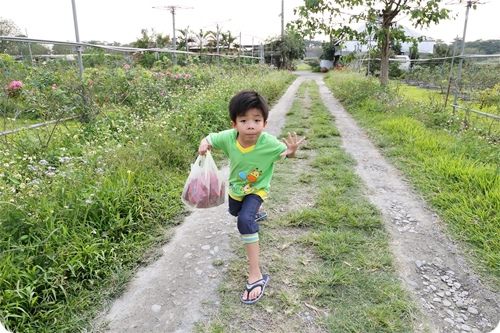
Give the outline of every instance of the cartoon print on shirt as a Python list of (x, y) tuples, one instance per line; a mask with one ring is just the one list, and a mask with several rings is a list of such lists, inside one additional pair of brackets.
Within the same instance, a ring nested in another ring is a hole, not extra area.
[(256, 168), (253, 168), (250, 173), (251, 174), (247, 175), (246, 179), (252, 183), (256, 183), (258, 179), (262, 174), (262, 171), (260, 171)]
[(244, 194), (248, 194), (253, 192), (253, 189), (252, 184), (255, 184), (260, 176), (262, 175), (262, 171), (258, 170), (257, 168), (253, 168), (248, 175), (244, 171), (240, 171), (238, 174), (240, 178), (249, 182), (245, 182), (243, 186), (243, 192)]
[(246, 183), (243, 188), (243, 192), (245, 195), (253, 192), (252, 184), (250, 183)]

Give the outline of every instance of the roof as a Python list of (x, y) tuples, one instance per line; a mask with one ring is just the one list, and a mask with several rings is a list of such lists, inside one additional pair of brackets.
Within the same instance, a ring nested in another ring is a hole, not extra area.
[[(418, 49), (419, 53), (424, 54), (432, 54), (435, 42), (431, 37), (427, 37), (423, 34), (405, 26), (398, 24), (398, 26), (403, 28), (406, 36), (415, 38), (424, 37), (424, 41), (418, 43)], [(370, 45), (370, 48), (375, 48), (378, 44), (374, 41), (370, 39), (362, 43), (356, 40), (350, 41), (343, 41), (341, 49), (341, 55), (345, 55), (349, 54), (353, 52), (366, 53), (368, 50), (368, 45)], [(405, 53), (409, 53), (411, 47), (413, 43), (404, 42), (406, 43), (401, 43), (401, 52)], [(358, 32), (363, 32), (366, 28), (366, 24), (363, 24), (355, 30)]]

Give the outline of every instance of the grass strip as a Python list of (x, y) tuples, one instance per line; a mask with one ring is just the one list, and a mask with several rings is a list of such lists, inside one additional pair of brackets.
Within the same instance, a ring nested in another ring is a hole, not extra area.
[(457, 126), (454, 116), (444, 113), (435, 113), (423, 103), (415, 103), (393, 93), (390, 88), (384, 88), (364, 78), (352, 74), (336, 73), (324, 79), (327, 85), (361, 126), (369, 133), (385, 155), (403, 172), (416, 189), (439, 215), (447, 226), (453, 238), (464, 244), (470, 255), (470, 262), (488, 283), (496, 290), (500, 289), (500, 223), (500, 146), (490, 141), (478, 131)]

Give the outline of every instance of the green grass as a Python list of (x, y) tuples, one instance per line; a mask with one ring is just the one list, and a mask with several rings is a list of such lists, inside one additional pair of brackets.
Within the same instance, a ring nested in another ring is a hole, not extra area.
[(233, 241), (240, 257), (230, 264), (227, 280), (220, 290), (223, 306), (218, 316), (208, 323), (198, 325), (197, 332), (245, 332), (244, 326), (256, 319), (259, 329), (266, 331), (305, 332), (410, 332), (419, 315), (412, 296), (408, 294), (398, 279), (388, 244), (388, 236), (379, 213), (364, 195), (362, 182), (354, 172), (354, 160), (342, 150), (340, 138), (332, 116), (327, 108), (322, 104), (317, 85), (313, 83), (306, 83), (301, 86), (287, 118), (283, 133), (300, 130), (307, 136), (307, 141), (300, 149), (296, 158), (277, 163), (270, 196), (265, 205), (270, 215), (261, 228), (261, 263), (272, 278), (272, 286), (266, 290), (266, 296), (252, 307), (242, 308), (236, 296), (241, 290), (247, 268), (245, 254), (239, 241)]
[[(490, 139), (496, 134), (491, 132), (489, 137), (483, 136), (484, 130), (465, 129), (456, 125), (455, 119), (451, 115), (433, 112), (431, 107), (423, 102), (419, 103), (420, 107), (415, 107), (415, 103), (397, 95), (391, 95), (390, 89), (375, 86), (363, 78), (347, 74), (337, 73), (326, 78), (325, 82), (362, 127), (367, 130), (386, 156), (402, 170), (410, 181), (443, 220), (452, 236), (466, 247), (471, 254), (470, 262), (495, 289), (500, 289), (500, 236), (498, 232), (500, 225), (500, 146)], [(374, 91), (370, 95), (352, 89), (353, 84), (362, 86)], [(399, 101), (397, 105), (389, 104), (395, 100)], [(483, 123), (490, 121), (483, 119)], [(386, 93), (389, 97), (383, 97)]]
[[(78, 332), (88, 330), (97, 314), (105, 304), (122, 292), (127, 282), (140, 264), (146, 264), (157, 258), (159, 246), (171, 237), (171, 229), (186, 215), (185, 207), (179, 199), (190, 165), (196, 157), (199, 140), (210, 132), (224, 129), (228, 126), (227, 103), (237, 91), (244, 88), (258, 90), (272, 104), (280, 97), (295, 76), (287, 71), (277, 71), (263, 68), (193, 67), (188, 68), (193, 77), (189, 90), (177, 81), (164, 81), (179, 85), (177, 93), (166, 100), (156, 89), (166, 87), (151, 78), (151, 70), (138, 68), (131, 76), (129, 72), (115, 73), (106, 68), (90, 72), (95, 74), (92, 100), (106, 100), (106, 105), (99, 105), (100, 112), (85, 122), (60, 123), (54, 131), (52, 126), (1, 137), (0, 156), (0, 321), (14, 332)], [(51, 89), (50, 85), (43, 90), (26, 89), (26, 98), (36, 91), (36, 99), (23, 99), (20, 103), (42, 112), (44, 104), (56, 106), (63, 102), (76, 108), (64, 93)], [(132, 106), (106, 99), (118, 82), (139, 85), (134, 91)], [(185, 68), (169, 69), (184, 72)]]
[(303, 64), (302, 62), (297, 64), (297, 70), (300, 71), (304, 71), (311, 70), (311, 68), (308, 64), (304, 63)]

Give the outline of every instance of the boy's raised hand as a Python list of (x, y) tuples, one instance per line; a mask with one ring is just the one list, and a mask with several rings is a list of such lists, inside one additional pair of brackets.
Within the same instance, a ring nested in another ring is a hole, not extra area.
[(304, 137), (297, 141), (297, 135), (295, 131), (293, 135), (293, 137), (289, 131), (288, 133), (288, 140), (284, 137), (282, 140), (288, 148), (279, 156), (283, 157), (294, 157), (295, 153), (298, 149), (299, 145), (303, 143), (304, 142), (306, 138)]

